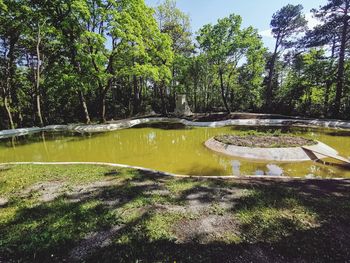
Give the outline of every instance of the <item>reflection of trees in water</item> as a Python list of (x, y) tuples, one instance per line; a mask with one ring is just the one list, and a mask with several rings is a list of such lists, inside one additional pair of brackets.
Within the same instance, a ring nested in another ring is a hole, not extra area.
[(146, 123), (133, 126), (133, 128), (138, 129), (147, 128), (151, 128), (165, 130), (187, 130), (192, 128), (178, 122), (155, 122), (153, 123)]
[(54, 131), (46, 132), (42, 130), (41, 132), (20, 136), (15, 136), (7, 138), (0, 140), (0, 144), (6, 147), (14, 148), (16, 146), (26, 145), (34, 143), (45, 143), (51, 141), (67, 141), (65, 142), (73, 141), (77, 141), (84, 140), (101, 135), (102, 133), (84, 133), (76, 132)]

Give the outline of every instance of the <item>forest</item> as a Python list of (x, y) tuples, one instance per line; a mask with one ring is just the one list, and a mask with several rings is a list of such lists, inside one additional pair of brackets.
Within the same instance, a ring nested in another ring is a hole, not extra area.
[(186, 94), (192, 112), (260, 112), (322, 118), (350, 119), (350, 0), (328, 0), (324, 6), (316, 7), (311, 12), (319, 22), (315, 28), (308, 28), (302, 5), (286, 5), (274, 13), (270, 25), (275, 43), (274, 49), (270, 51), (265, 47), (257, 29), (242, 26), (242, 18), (236, 13), (220, 19), (214, 24), (206, 24), (197, 32), (192, 32), (190, 17), (178, 8), (175, 0), (166, 0), (155, 8), (148, 7), (143, 0), (0, 0), (0, 129), (10, 129), (22, 127), (81, 122), (90, 123), (154, 113), (166, 115), (174, 111), (176, 94)]

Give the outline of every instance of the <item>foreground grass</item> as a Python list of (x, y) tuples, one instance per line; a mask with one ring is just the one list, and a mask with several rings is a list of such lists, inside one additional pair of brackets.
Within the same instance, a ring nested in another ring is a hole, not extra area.
[(350, 260), (350, 250), (348, 244), (350, 236), (350, 184), (345, 181), (334, 182), (312, 181), (289, 182), (257, 181), (238, 181), (206, 179), (178, 179), (158, 176), (128, 169), (115, 169), (99, 166), (76, 165), (64, 166), (43, 166), (21, 165), (0, 168), (0, 197), (9, 201), (0, 210), (0, 261), (41, 262), (81, 261), (92, 262), (205, 262), (212, 261), (231, 262), (236, 260), (241, 262), (260, 261), (270, 262), (301, 261), (325, 262), (334, 261), (344, 262)]

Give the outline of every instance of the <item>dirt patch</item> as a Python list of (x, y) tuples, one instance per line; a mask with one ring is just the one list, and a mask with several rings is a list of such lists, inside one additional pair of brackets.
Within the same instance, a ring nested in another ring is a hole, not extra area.
[(11, 167), (7, 165), (0, 165), (0, 172), (7, 171), (11, 169)]
[(220, 142), (225, 144), (246, 147), (269, 148), (293, 147), (298, 147), (317, 144), (317, 142), (313, 140), (295, 136), (291, 136), (283, 135), (279, 136), (267, 135), (248, 135), (244, 136), (228, 135), (222, 135), (214, 137), (214, 139)]
[(202, 216), (198, 219), (190, 220), (192, 219), (186, 219), (182, 220), (173, 226), (173, 230), (179, 242), (185, 243), (194, 241), (202, 244), (206, 244), (215, 241), (223, 241), (228, 238), (228, 236), (239, 236), (238, 225), (232, 217), (225, 215), (206, 215)]
[(64, 195), (68, 198), (70, 202), (80, 202), (84, 200), (88, 199), (96, 195), (100, 194), (99, 190), (118, 184), (117, 181), (110, 180), (106, 179), (108, 180), (104, 180), (88, 183), (88, 184), (73, 186), (68, 186), (65, 182), (61, 181), (51, 181), (38, 183), (19, 191), (17, 195), (21, 198), (31, 198), (35, 197), (40, 202), (49, 202), (55, 200), (55, 199)]
[(37, 197), (39, 201), (44, 202), (49, 202), (64, 194), (66, 190), (64, 186), (65, 186), (65, 183), (60, 181), (50, 181), (48, 182), (44, 182), (35, 184), (25, 189), (19, 193), (19, 197), (26, 198)]
[(0, 208), (5, 207), (6, 207), (9, 202), (9, 200), (8, 199), (4, 197), (0, 197)]

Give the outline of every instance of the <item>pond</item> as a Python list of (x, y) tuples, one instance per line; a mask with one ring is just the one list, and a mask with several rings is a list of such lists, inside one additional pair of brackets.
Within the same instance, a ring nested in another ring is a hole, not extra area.
[(0, 140), (0, 162), (106, 162), (124, 164), (143, 167), (177, 174), (210, 176), (217, 175), (236, 175), (277, 176), (282, 175), (295, 177), (337, 177), (350, 178), (350, 166), (335, 164), (326, 164), (314, 162), (284, 163), (264, 161), (260, 162), (237, 158), (232, 158), (212, 152), (204, 146), (204, 142), (213, 136), (225, 134), (240, 134), (250, 131), (266, 131), (293, 134), (320, 141), (336, 149), (340, 155), (348, 158), (350, 154), (350, 132), (324, 129), (291, 128), (235, 127), (213, 128), (191, 128), (176, 124), (159, 124), (145, 125), (139, 127), (110, 132), (90, 134), (49, 132), (5, 139)]

